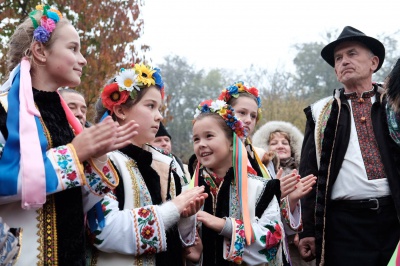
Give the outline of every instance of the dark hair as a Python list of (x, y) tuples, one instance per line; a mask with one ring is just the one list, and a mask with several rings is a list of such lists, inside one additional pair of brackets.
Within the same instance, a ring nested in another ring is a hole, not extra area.
[(233, 133), (232, 129), (228, 126), (224, 120), (220, 115), (216, 113), (209, 112), (207, 113), (202, 113), (197, 116), (194, 121), (193, 124), (197, 121), (198, 121), (206, 117), (210, 117), (214, 119), (225, 134), (225, 135), (232, 144), (233, 140)]
[(400, 111), (400, 95), (399, 91), (400, 87), (400, 59), (398, 59), (395, 65), (387, 77), (386, 80), (385, 86), (389, 102), (394, 111), (397, 113)]

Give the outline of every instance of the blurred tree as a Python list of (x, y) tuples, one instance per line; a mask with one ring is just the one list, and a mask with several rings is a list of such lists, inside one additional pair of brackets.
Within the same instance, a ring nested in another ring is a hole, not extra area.
[(340, 83), (338, 82), (334, 71), (332, 67), (324, 61), (320, 55), (320, 53), (325, 44), (316, 42), (298, 44), (294, 45), (298, 52), (293, 61), (296, 68), (295, 76), (293, 82), (293, 86), (304, 98), (308, 98), (312, 101), (331, 95), (334, 89), (341, 87)]
[(384, 82), (384, 81), (392, 69), (400, 55), (400, 51), (397, 49), (398, 45), (398, 40), (395, 38), (399, 36), (400, 31), (398, 31), (391, 35), (386, 35), (382, 34), (377, 37), (380, 41), (384, 44), (386, 53), (384, 62), (381, 69), (373, 76), (373, 80), (377, 82)]
[[(23, 1), (5, 0), (0, 6), (0, 39), (2, 44), (0, 48), (0, 65), (0, 77), (2, 80), (6, 72), (5, 55), (7, 51), (7, 43), (16, 26), (19, 25), (38, 4), (48, 4), (55, 7), (70, 20), (77, 30), (81, 37), (81, 52), (86, 59), (88, 64), (83, 70), (82, 81), (80, 86), (75, 88), (84, 94), (89, 107), (95, 103), (101, 89), (104, 85), (106, 80), (116, 73), (121, 63), (125, 64), (128, 62), (132, 63), (141, 61), (142, 56), (141, 52), (149, 48), (145, 45), (133, 45), (135, 41), (143, 34), (143, 20), (140, 13), (143, 4), (143, 0), (99, 1), (85, 1), (61, 0), (53, 1), (27, 0)], [(92, 117), (92, 113), (88, 113), (88, 119)], [(92, 107), (88, 109), (92, 112)]]
[(166, 93), (171, 99), (167, 105), (167, 109), (170, 114), (172, 119), (166, 123), (166, 128), (172, 137), (173, 147), (173, 152), (185, 162), (186, 162), (193, 153), (192, 139), (191, 138), (193, 116), (197, 105), (204, 100), (217, 97), (222, 87), (225, 83), (219, 69), (213, 69), (207, 72), (204, 70), (196, 70), (194, 66), (190, 65), (187, 60), (178, 56), (169, 56), (165, 58), (165, 63), (159, 66), (162, 71), (162, 75), (165, 83)]

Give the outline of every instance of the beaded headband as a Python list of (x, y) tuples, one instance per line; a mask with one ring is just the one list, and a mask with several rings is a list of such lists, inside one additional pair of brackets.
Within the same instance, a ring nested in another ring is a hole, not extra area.
[(257, 114), (257, 122), (261, 117), (261, 100), (259, 96), (259, 92), (257, 88), (254, 87), (248, 88), (245, 86), (243, 81), (237, 81), (232, 85), (222, 90), (221, 94), (219, 95), (218, 100), (222, 100), (226, 102), (230, 102), (229, 101), (232, 97), (237, 98), (239, 97), (240, 93), (246, 92), (256, 97), (258, 107)]
[[(46, 43), (50, 39), (50, 35), (54, 30), (57, 24), (62, 18), (62, 14), (58, 10), (47, 5), (37, 5), (35, 10), (29, 13), (29, 16), (32, 21), (34, 29), (33, 35), (35, 40), (42, 43)], [(42, 11), (42, 15), (39, 22), (34, 17), (38, 11)]]
[(138, 64), (128, 69), (121, 68), (120, 72), (116, 77), (114, 82), (104, 87), (101, 96), (103, 106), (108, 109), (112, 114), (114, 106), (123, 104), (127, 101), (128, 97), (135, 99), (138, 92), (142, 89), (148, 88), (153, 85), (160, 89), (162, 98), (164, 98), (164, 86), (162, 78), (160, 69), (151, 67), (147, 65), (142, 64)]
[(211, 99), (201, 102), (196, 109), (196, 112), (194, 116), (195, 120), (201, 113), (215, 113), (219, 115), (223, 118), (225, 122), (238, 137), (242, 139), (246, 138), (247, 134), (246, 130), (244, 129), (243, 124), (235, 115), (234, 109), (228, 104), (224, 101), (220, 100), (212, 101)]

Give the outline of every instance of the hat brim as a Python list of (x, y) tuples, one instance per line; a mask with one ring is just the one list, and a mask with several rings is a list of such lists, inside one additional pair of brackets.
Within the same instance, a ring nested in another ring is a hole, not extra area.
[(334, 56), (335, 48), (340, 44), (344, 42), (354, 41), (359, 42), (363, 44), (371, 50), (373, 54), (379, 58), (379, 63), (377, 69), (373, 72), (377, 72), (381, 67), (384, 61), (385, 57), (385, 49), (383, 44), (379, 41), (374, 38), (367, 36), (351, 36), (342, 38), (332, 42), (327, 45), (322, 49), (321, 54), (322, 58), (330, 65), (333, 67), (335, 66)]

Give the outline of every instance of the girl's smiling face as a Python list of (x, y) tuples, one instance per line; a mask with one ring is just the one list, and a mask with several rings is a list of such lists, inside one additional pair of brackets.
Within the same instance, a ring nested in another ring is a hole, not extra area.
[(214, 116), (206, 116), (196, 120), (193, 126), (193, 132), (194, 152), (199, 162), (204, 166), (212, 170), (218, 177), (223, 177), (230, 167), (232, 167), (232, 140), (228, 139), (225, 131), (221, 127), (220, 121), (216, 121), (216, 119), (223, 119), (217, 115)]

